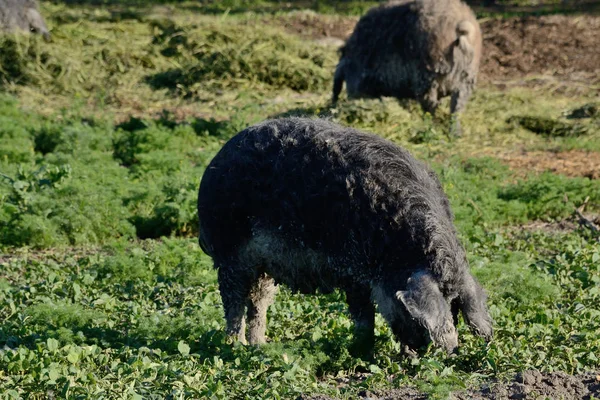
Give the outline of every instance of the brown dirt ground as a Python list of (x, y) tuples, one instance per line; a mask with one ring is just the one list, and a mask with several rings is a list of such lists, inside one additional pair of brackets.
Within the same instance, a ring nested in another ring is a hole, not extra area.
[[(569, 375), (561, 372), (549, 373), (541, 373), (537, 371), (527, 371), (516, 375), (511, 382), (492, 382), (484, 384), (481, 388), (452, 394), (449, 399), (462, 400), (493, 400), (531, 399), (574, 400), (578, 399), (585, 400), (600, 397), (600, 375), (596, 373), (589, 373), (581, 375)], [(359, 399), (368, 400), (427, 400), (428, 396), (410, 387), (377, 392), (364, 391), (359, 394)], [(331, 400), (325, 396), (305, 397), (301, 396), (300, 399), (309, 400)]]
[(565, 232), (569, 232), (574, 231), (579, 228), (580, 225), (575, 222), (571, 220), (564, 220), (556, 222), (536, 221), (532, 221), (526, 224), (521, 225), (517, 228), (522, 231), (526, 231), (531, 232), (540, 231), (550, 233)]
[(484, 44), (484, 54), (480, 71), (484, 79), (511, 79), (533, 74), (546, 74), (555, 76), (566, 77), (579, 73), (587, 73), (596, 75), (596, 80), (600, 71), (600, 17), (583, 15), (575, 16), (554, 15), (550, 16), (481, 20)]
[(0, 265), (16, 260), (38, 261), (42, 261), (51, 259), (57, 261), (63, 261), (67, 258), (76, 260), (103, 252), (99, 247), (66, 247), (59, 249), (39, 249), (19, 248), (11, 249), (4, 253), (0, 254)]
[(290, 33), (317, 40), (325, 38), (333, 38), (342, 40), (346, 40), (351, 34), (358, 19), (358, 17), (323, 15), (310, 11), (298, 11), (277, 17), (276, 23), (281, 25)]
[(576, 150), (561, 152), (533, 151), (522, 150), (518, 152), (511, 152), (495, 155), (501, 160), (507, 163), (512, 170), (525, 173), (532, 171), (539, 172), (543, 172), (547, 171), (573, 177), (587, 177), (591, 179), (600, 179), (600, 153)]

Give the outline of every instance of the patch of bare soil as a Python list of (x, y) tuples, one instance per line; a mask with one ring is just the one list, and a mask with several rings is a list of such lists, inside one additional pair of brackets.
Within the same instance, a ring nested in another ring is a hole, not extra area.
[(573, 221), (569, 220), (565, 220), (556, 222), (537, 221), (533, 221), (523, 225), (519, 226), (520, 231), (538, 231), (551, 233), (564, 232), (570, 232), (574, 231), (578, 229), (579, 225)]
[(537, 371), (527, 371), (517, 375), (513, 382), (491, 384), (475, 392), (469, 392), (457, 394), (454, 396), (457, 400), (510, 399), (552, 399), (561, 400), (579, 399), (586, 400), (600, 395), (600, 377), (596, 374), (575, 375), (575, 376), (560, 372), (544, 374)]
[(316, 40), (321, 40), (324, 38), (330, 38), (339, 39), (341, 45), (350, 36), (359, 17), (354, 17), (330, 15), (323, 15), (310, 11), (296, 11), (288, 14), (277, 17), (276, 22), (284, 27), (288, 32)]
[(16, 248), (4, 253), (0, 254), (0, 265), (16, 260), (35, 261), (53, 260), (58, 261), (63, 261), (66, 259), (71, 259), (76, 260), (103, 252), (99, 247), (94, 246), (92, 247), (83, 247), (79, 248), (75, 247), (68, 247), (57, 249), (42, 249)]
[[(526, 371), (519, 374), (510, 382), (490, 382), (477, 389), (454, 393), (449, 398), (459, 400), (491, 400), (536, 399), (573, 400), (577, 399), (586, 400), (600, 397), (600, 376), (596, 373), (589, 373), (581, 375), (570, 375), (562, 372), (548, 373), (542, 373), (538, 371)], [(382, 400), (424, 400), (429, 399), (427, 395), (419, 392), (413, 388), (407, 387), (378, 392), (365, 391), (359, 394), (359, 399)], [(300, 399), (313, 400), (331, 400), (324, 396), (306, 397), (301, 396)]]
[(568, 76), (577, 72), (595, 73), (600, 71), (600, 42), (598, 34), (600, 30), (600, 17), (583, 15), (577, 16), (554, 15), (550, 16), (484, 20), (481, 24), (484, 43), (484, 54), (480, 70), (483, 75), (492, 78), (512, 78), (532, 74), (548, 74), (562, 76)]
[(528, 151), (524, 150), (519, 152), (511, 152), (497, 155), (498, 158), (508, 164), (512, 170), (519, 171), (525, 173), (532, 171), (541, 172), (547, 171), (573, 177), (587, 177), (591, 179), (600, 179), (600, 153), (576, 150), (561, 152), (535, 151)]

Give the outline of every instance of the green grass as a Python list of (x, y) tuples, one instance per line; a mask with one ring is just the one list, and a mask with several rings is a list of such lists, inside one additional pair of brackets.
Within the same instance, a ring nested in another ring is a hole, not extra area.
[[(223, 319), (215, 276), (209, 259), (198, 250), (195, 240), (177, 239), (113, 244), (73, 254), (68, 250), (52, 252), (43, 256), (26, 251), (4, 263), (0, 295), (4, 319), (0, 333), (0, 344), (8, 346), (0, 354), (0, 363), (4, 372), (3, 389), (42, 397), (48, 390), (73, 396), (86, 392), (106, 395), (167, 395), (266, 398), (277, 396), (290, 398), (305, 392), (318, 392), (347, 397), (362, 389), (401, 385), (416, 381), (430, 391), (441, 391), (445, 385), (454, 389), (483, 376), (505, 376), (517, 370), (536, 368), (546, 371), (560, 370), (572, 373), (598, 366), (595, 356), (600, 350), (598, 312), (600, 271), (596, 265), (600, 255), (596, 244), (575, 234), (556, 236), (490, 231), (478, 242), (471, 243), (470, 256), (473, 271), (490, 291), (490, 308), (495, 321), (496, 338), (488, 345), (473, 337), (464, 325), (460, 326), (462, 341), (458, 356), (450, 358), (432, 348), (421, 360), (404, 360), (386, 325), (378, 317), (375, 359), (371, 361), (352, 358), (347, 351), (353, 329), (341, 295), (301, 296), (282, 289), (270, 310), (268, 330), (272, 343), (259, 348), (232, 345), (223, 335)], [(359, 371), (369, 372), (367, 380), (338, 390), (334, 381), (337, 376), (350, 376)]]
[[(275, 2), (203, 2), (205, 14), (188, 2), (170, 10), (163, 7), (122, 5), (67, 7), (60, 2), (43, 6), (54, 37), (49, 45), (35, 37), (11, 36), (0, 37), (0, 304), (0, 392), (4, 398), (293, 398), (308, 392), (352, 399), (359, 391), (413, 384), (437, 398), (490, 377), (502, 379), (527, 368), (574, 373), (600, 367), (600, 247), (592, 232), (583, 228), (567, 232), (539, 231), (521, 227), (532, 221), (559, 221), (571, 216), (575, 208), (587, 201), (586, 212), (600, 212), (600, 181), (511, 170), (494, 156), (504, 152), (539, 149), (600, 151), (600, 130), (593, 91), (575, 96), (548, 92), (547, 88), (498, 90), (490, 86), (478, 88), (463, 117), (464, 137), (449, 139), (447, 110), (432, 118), (411, 101), (343, 100), (334, 108), (329, 108), (331, 77), (337, 58), (336, 49), (286, 32), (278, 15), (270, 15)], [(269, 311), (268, 344), (257, 349), (232, 343), (224, 336), (224, 321), (214, 268), (197, 244), (196, 190), (205, 167), (227, 139), (245, 127), (266, 118), (287, 115), (323, 115), (343, 124), (374, 132), (404, 146), (436, 169), (452, 204), (458, 228), (474, 272), (490, 294), (490, 309), (495, 321), (495, 338), (488, 346), (460, 324), (461, 345), (457, 357), (448, 357), (434, 347), (418, 360), (405, 359), (381, 317), (377, 318), (375, 358), (368, 360), (351, 357), (352, 325), (341, 292), (325, 296), (301, 296), (282, 289)], [(365, 2), (312, 2), (324, 12), (339, 13)]]

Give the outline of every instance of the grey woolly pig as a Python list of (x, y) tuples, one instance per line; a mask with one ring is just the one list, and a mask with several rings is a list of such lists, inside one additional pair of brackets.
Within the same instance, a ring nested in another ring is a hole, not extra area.
[(0, 28), (5, 31), (9, 32), (13, 32), (18, 30), (41, 34), (45, 40), (50, 40), (51, 37), (43, 18), (39, 12), (37, 0), (0, 0)]
[(471, 9), (459, 0), (404, 0), (391, 2), (371, 10), (359, 20), (351, 36), (341, 51), (341, 57), (335, 72), (332, 101), (336, 103), (345, 80), (349, 97), (369, 97), (392, 96), (399, 99), (416, 98), (426, 112), (434, 113), (442, 97), (451, 96), (452, 131), (460, 136), (460, 127), (457, 115), (463, 109), (475, 86), (481, 55), (482, 39), (479, 25)]
[(200, 225), (199, 244), (214, 260), (225, 312), (227, 334), (242, 342), (246, 342), (245, 325), (249, 327), (248, 340), (251, 344), (265, 343), (266, 311), (274, 297), (276, 284), (285, 284), (294, 291), (304, 293), (330, 293), (337, 287), (345, 292), (350, 313), (355, 322), (356, 338), (372, 347), (374, 331), (375, 302), (397, 338), (409, 349), (417, 349), (431, 341), (451, 352), (458, 344), (456, 319), (460, 310), (475, 333), (488, 339), (492, 336), (491, 320), (486, 307), (486, 295), (469, 271), (464, 249), (457, 238), (449, 203), (435, 174), (403, 149), (384, 139), (323, 120), (290, 118), (267, 121), (244, 130), (228, 141), (207, 167), (200, 184), (198, 199)]

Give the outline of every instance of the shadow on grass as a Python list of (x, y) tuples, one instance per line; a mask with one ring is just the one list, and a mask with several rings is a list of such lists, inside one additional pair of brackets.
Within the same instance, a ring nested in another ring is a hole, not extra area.
[[(199, 94), (200, 87), (209, 71), (196, 65), (188, 68), (175, 68), (149, 75), (144, 78), (144, 82), (153, 90), (162, 90), (166, 89), (171, 96), (180, 97), (184, 99), (202, 100), (203, 95)], [(213, 88), (211, 92), (220, 92), (219, 88)], [(168, 46), (163, 52), (164, 54)]]
[[(373, 354), (361, 356), (351, 355), (350, 350), (354, 343), (352, 337), (340, 332), (329, 337), (323, 337), (316, 340), (308, 339), (305, 335), (272, 343), (262, 346), (242, 346), (231, 341), (222, 329), (211, 329), (195, 335), (194, 329), (181, 329), (175, 332), (169, 332), (165, 338), (146, 338), (138, 332), (130, 332), (102, 327), (83, 325), (71, 329), (51, 326), (44, 327), (36, 333), (20, 337), (17, 332), (10, 332), (0, 329), (0, 347), (15, 349), (21, 345), (35, 351), (41, 343), (46, 343), (49, 338), (56, 339), (64, 345), (69, 343), (82, 346), (96, 345), (106, 349), (121, 349), (125, 347), (136, 349), (148, 348), (154, 351), (158, 350), (168, 356), (180, 354), (179, 344), (182, 340), (190, 347), (189, 353), (193, 354), (201, 360), (212, 360), (217, 357), (228, 363), (238, 359), (242, 360), (241, 366), (248, 365), (250, 359), (259, 355), (271, 356), (281, 353), (297, 353), (310, 358), (317, 375), (330, 373), (353, 364), (357, 367), (358, 359), (373, 361)], [(377, 338), (377, 346), (381, 346), (387, 338)], [(359, 371), (366, 372), (359, 367)], [(69, 331), (68, 336), (64, 331)]]
[(168, 89), (172, 92), (177, 92), (183, 87), (189, 86), (190, 83), (194, 78), (185, 73), (182, 68), (175, 68), (147, 76), (144, 81), (154, 90)]
[(96, 345), (106, 348), (116, 348), (129, 347), (138, 349), (144, 347), (152, 349), (158, 349), (169, 354), (179, 354), (178, 345), (181, 340), (185, 341), (190, 345), (191, 353), (199, 354), (203, 358), (212, 359), (215, 355), (223, 358), (232, 353), (233, 346), (223, 331), (212, 329), (201, 334), (195, 339), (190, 339), (194, 334), (189, 330), (182, 330), (164, 339), (149, 339), (137, 334), (104, 327), (95, 327), (84, 325), (69, 329), (62, 327), (48, 326), (36, 333), (20, 337), (18, 332), (11, 332), (0, 328), (0, 347), (16, 348), (22, 345), (32, 350), (36, 348), (36, 343), (45, 342), (50, 338), (57, 339), (63, 343), (73, 343), (79, 345)]
[(198, 136), (209, 136), (221, 139), (226, 139), (237, 133), (240, 127), (232, 120), (217, 120), (213, 118), (207, 119), (198, 117), (185, 120), (177, 119), (175, 115), (167, 110), (163, 110), (159, 117), (155, 119), (139, 118), (132, 116), (127, 120), (115, 126), (116, 129), (120, 129), (129, 132), (134, 132), (143, 130), (148, 128), (155, 124), (162, 127), (173, 130), (180, 126), (190, 126)]

